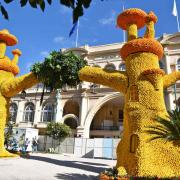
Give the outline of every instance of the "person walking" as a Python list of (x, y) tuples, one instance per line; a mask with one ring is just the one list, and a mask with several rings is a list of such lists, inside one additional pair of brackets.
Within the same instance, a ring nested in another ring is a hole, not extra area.
[(37, 152), (37, 148), (38, 144), (36, 136), (34, 139), (33, 137), (32, 144), (32, 152)]

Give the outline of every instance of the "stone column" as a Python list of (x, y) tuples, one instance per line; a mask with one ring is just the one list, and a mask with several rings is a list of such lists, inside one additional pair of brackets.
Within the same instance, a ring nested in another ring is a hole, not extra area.
[[(173, 102), (174, 98), (173, 95), (173, 91), (175, 91), (171, 89), (174, 87), (169, 87), (166, 92), (165, 95), (167, 95), (167, 96), (166, 100), (167, 99), (166, 103), (167, 103), (166, 105), (168, 110), (173, 110), (175, 106), (175, 104)], [(167, 47), (164, 48), (165, 66), (166, 74), (170, 74), (171, 72), (170, 62), (171, 62), (170, 56), (169, 56)]]
[(165, 62), (165, 69), (167, 74), (171, 73), (170, 62), (171, 61), (169, 55), (168, 56), (168, 52), (167, 48), (164, 48), (164, 52)]
[(175, 108), (175, 103), (173, 102), (175, 99), (172, 93), (171, 92), (168, 94), (169, 102), (170, 110), (174, 110)]
[(63, 109), (61, 95), (61, 91), (59, 88), (56, 93), (56, 107), (54, 108), (55, 110), (55, 122), (61, 122), (63, 114)]
[(25, 101), (24, 100), (20, 100), (18, 103), (18, 108), (16, 120), (16, 124), (17, 124), (23, 121), (23, 116), (25, 105)]
[(82, 95), (81, 105), (80, 110), (80, 126), (77, 127), (77, 136), (80, 137), (84, 137), (84, 129), (86, 116), (89, 108), (89, 100), (86, 92), (85, 91)]
[(78, 126), (77, 129), (77, 137), (84, 137), (84, 127), (82, 126)]
[(172, 89), (168, 88), (165, 92), (165, 99), (167, 111), (168, 109), (170, 111), (175, 109), (175, 104), (173, 103), (174, 99), (173, 95), (174, 91), (173, 93)]
[(40, 101), (38, 100), (37, 99), (35, 103), (35, 107), (34, 120), (34, 124), (33, 122), (34, 125), (40, 122), (41, 120), (41, 109), (42, 107), (40, 105)]

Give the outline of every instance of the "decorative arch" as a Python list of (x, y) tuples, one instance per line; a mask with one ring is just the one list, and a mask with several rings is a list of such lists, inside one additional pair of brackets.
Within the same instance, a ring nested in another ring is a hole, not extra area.
[[(76, 122), (76, 123), (75, 127), (76, 125), (75, 130), (79, 124), (79, 120), (77, 116), (73, 114), (68, 114), (63, 117), (61, 122), (66, 124), (65, 121), (69, 119), (75, 120)], [(73, 129), (70, 125), (69, 126)], [(72, 125), (74, 126), (73, 123)], [(67, 125), (68, 125), (68, 124), (67, 123)]]
[(79, 103), (76, 101), (72, 100), (68, 100), (68, 102), (67, 100), (63, 108), (63, 116), (67, 115), (68, 114), (75, 114), (78, 118), (79, 116)]
[(124, 97), (118, 92), (116, 92), (109, 95), (106, 95), (106, 96), (99, 99), (95, 105), (94, 103), (94, 105), (90, 110), (87, 115), (84, 122), (84, 133), (85, 131), (84, 137), (89, 137), (90, 130), (90, 126), (95, 115), (102, 106), (107, 102), (114, 99), (118, 98), (122, 98), (123, 101), (124, 99)]
[(65, 120), (69, 118), (74, 118), (72, 119), (76, 120), (77, 124), (79, 121), (79, 120), (77, 116), (73, 114), (68, 114), (64, 116), (63, 117), (61, 122), (64, 123)]

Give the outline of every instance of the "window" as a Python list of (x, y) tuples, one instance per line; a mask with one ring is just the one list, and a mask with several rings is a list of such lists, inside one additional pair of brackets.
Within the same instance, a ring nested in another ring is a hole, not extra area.
[(53, 120), (54, 114), (54, 110), (53, 105), (48, 103), (49, 104), (45, 104), (43, 107), (42, 112), (42, 117), (41, 115), (42, 119), (41, 121), (44, 122), (51, 122)]
[(125, 63), (121, 63), (119, 66), (119, 70), (122, 71), (126, 71), (126, 68)]
[(176, 71), (176, 69), (175, 64), (171, 64), (173, 65), (170, 65), (171, 72)]
[(128, 100), (138, 102), (139, 101), (138, 90), (137, 86), (136, 85), (132, 85), (130, 88), (130, 98), (129, 96), (130, 99)]
[(112, 70), (116, 70), (116, 68), (114, 64), (112, 63), (107, 63), (104, 68), (104, 69), (114, 71)]
[(138, 135), (134, 134), (132, 136), (131, 134), (130, 141), (130, 151), (131, 153), (135, 153), (139, 143), (139, 139)]
[(177, 70), (180, 71), (180, 57), (177, 61)]
[(119, 122), (123, 122), (123, 110), (119, 110), (119, 119), (118, 117), (119, 121)]
[(16, 104), (14, 103), (13, 102), (10, 106), (9, 110), (10, 114), (10, 120), (14, 122), (16, 122), (17, 112), (18, 108)]
[(160, 69), (162, 69), (163, 70), (165, 66), (164, 65), (162, 61), (159, 61), (159, 65)]
[(34, 120), (34, 104), (33, 103), (29, 103), (25, 106), (24, 117), (25, 118), (23, 118), (25, 122), (33, 122)]

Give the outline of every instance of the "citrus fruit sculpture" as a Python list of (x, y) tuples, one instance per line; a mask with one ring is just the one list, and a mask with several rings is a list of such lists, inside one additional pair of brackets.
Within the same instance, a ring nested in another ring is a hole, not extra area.
[[(126, 71), (124, 72), (114, 70), (114, 71), (107, 70), (97, 67), (91, 67), (87, 66), (81, 69), (79, 73), (80, 80), (91, 82), (108, 86), (118, 91), (123, 94), (125, 98), (124, 113), (124, 118), (123, 122), (124, 130), (122, 138), (117, 147), (117, 161), (116, 168), (123, 172), (125, 170), (130, 176), (143, 177), (175, 177), (180, 176), (180, 146), (177, 146), (171, 142), (164, 142), (163, 140), (159, 139), (153, 141), (149, 141), (152, 135), (145, 132), (146, 127), (157, 124), (153, 119), (157, 116), (165, 117), (167, 114), (163, 93), (164, 89), (170, 86), (180, 79), (180, 72), (173, 72), (170, 74), (166, 74), (159, 66), (159, 61), (163, 55), (163, 48), (159, 42), (155, 38), (154, 24), (157, 22), (157, 18), (153, 12), (147, 13), (139, 9), (134, 8), (126, 10), (119, 15), (117, 19), (117, 25), (122, 29), (127, 31), (127, 37), (128, 41), (124, 44), (120, 51), (120, 55), (125, 62), (126, 67)], [(138, 30), (146, 25), (146, 31), (144, 37), (138, 37)]]
[(17, 38), (13, 35), (8, 32), (8, 30), (4, 30), (0, 31), (0, 157), (13, 157), (18, 155), (16, 155), (8, 152), (4, 147), (4, 130), (6, 122), (8, 118), (9, 104), (10, 98), (15, 95), (19, 92), (21, 91), (29, 88), (39, 82), (38, 81), (36, 77), (33, 73), (30, 73), (19, 77), (15, 77), (19, 72), (19, 68), (17, 65), (20, 54), (21, 56), (21, 51), (17, 49), (13, 50), (12, 52), (14, 56), (14, 57), (11, 61), (6, 55), (5, 57), (6, 47), (8, 46), (12, 46), (16, 44), (17, 42)]

